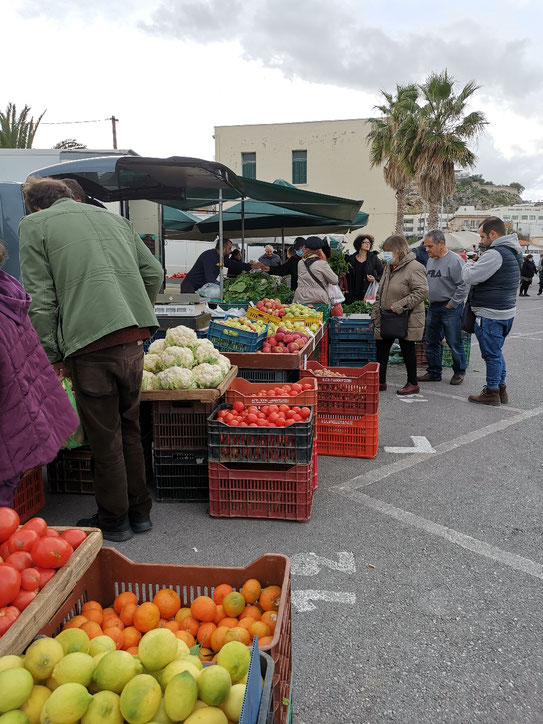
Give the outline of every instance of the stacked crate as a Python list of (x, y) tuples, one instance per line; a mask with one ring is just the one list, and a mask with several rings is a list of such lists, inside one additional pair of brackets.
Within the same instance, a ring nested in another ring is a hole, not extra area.
[(368, 319), (355, 319), (344, 317), (332, 317), (330, 321), (330, 333), (329, 364), (333, 366), (348, 367), (352, 368), (370, 362), (374, 362), (376, 358), (376, 347), (372, 322)]
[[(363, 367), (352, 368), (339, 366), (325, 368), (317, 362), (308, 362), (307, 368), (301, 371), (302, 380), (313, 377), (318, 383), (317, 406), (317, 454), (345, 457), (374, 458), (377, 454), (378, 440), (379, 370), (378, 363), (369, 363)], [(339, 373), (343, 376), (333, 376)], [(330, 375), (327, 371), (335, 374)]]
[(292, 397), (263, 397), (256, 394), (264, 389), (274, 390), (275, 385), (254, 383), (238, 378), (226, 393), (226, 405), (222, 405), (219, 409), (231, 408), (234, 402), (241, 401), (247, 406), (252, 405), (285, 404), (311, 407), (311, 415), (308, 420), (296, 423), (284, 428), (252, 428), (232, 427), (217, 419), (218, 409), (210, 416), (208, 423), (209, 483), (209, 511), (213, 517), (248, 517), (302, 521), (310, 519), (317, 472), (316, 449), (314, 443), (314, 414), (316, 399), (316, 387)]
[[(416, 344), (417, 358), (417, 367), (427, 367), (426, 348), (424, 341)], [(452, 367), (452, 357), (450, 348), (444, 339), (442, 342), (442, 367)], [(466, 364), (469, 365), (471, 349), (471, 334), (467, 332), (463, 331), (461, 332), (465, 355)]]

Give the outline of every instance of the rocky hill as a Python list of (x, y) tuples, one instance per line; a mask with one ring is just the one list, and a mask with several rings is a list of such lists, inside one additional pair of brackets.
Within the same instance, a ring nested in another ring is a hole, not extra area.
[[(451, 196), (444, 199), (444, 212), (453, 213), (460, 205), (473, 206), (478, 209), (486, 209), (496, 206), (517, 204), (523, 201), (520, 194), (524, 189), (521, 185), (515, 182), (508, 185), (496, 185), (489, 181), (484, 180), (481, 175), (458, 175), (456, 190)], [(408, 190), (407, 201), (407, 213), (419, 213), (424, 211), (425, 205), (419, 194), (414, 181)]]

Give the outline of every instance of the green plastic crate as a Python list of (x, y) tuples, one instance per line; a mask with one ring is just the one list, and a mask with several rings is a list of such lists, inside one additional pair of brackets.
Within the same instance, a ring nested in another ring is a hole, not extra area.
[[(462, 331), (462, 338), (463, 342), (466, 361), (466, 365), (468, 365), (470, 360), (471, 344), (471, 334), (466, 332)], [(452, 367), (452, 356), (450, 347), (445, 343), (443, 343), (442, 348), (442, 363), (443, 367)]]

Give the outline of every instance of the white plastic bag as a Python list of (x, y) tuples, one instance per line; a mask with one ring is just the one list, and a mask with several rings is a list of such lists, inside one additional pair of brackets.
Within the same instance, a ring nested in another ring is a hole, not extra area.
[(378, 286), (379, 286), (378, 282), (372, 282), (368, 287), (365, 294), (363, 301), (373, 304), (376, 300), (376, 295), (378, 290)]
[(202, 297), (209, 299), (216, 299), (220, 298), (220, 286), (216, 284), (210, 283), (205, 283), (201, 288), (196, 291)]
[(337, 304), (341, 304), (341, 303), (346, 300), (339, 286), (334, 284), (327, 284), (327, 292), (330, 300), (330, 304), (333, 306)]

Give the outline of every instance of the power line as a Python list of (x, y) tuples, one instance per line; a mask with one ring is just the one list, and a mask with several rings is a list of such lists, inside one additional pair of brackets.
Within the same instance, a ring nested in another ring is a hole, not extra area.
[(73, 121), (51, 122), (44, 122), (42, 121), (40, 125), (59, 125), (74, 124), (97, 123), (101, 122), (110, 121), (112, 117), (108, 117), (110, 118), (93, 120)]

